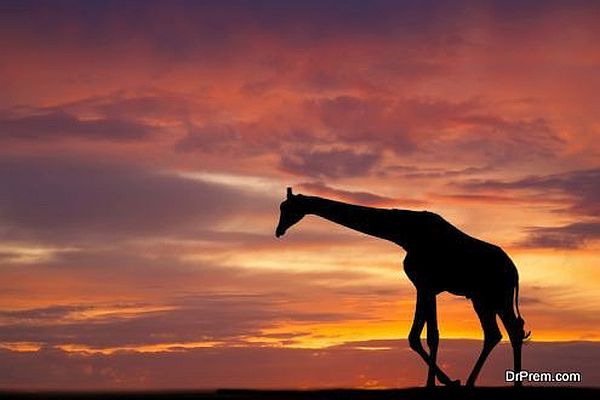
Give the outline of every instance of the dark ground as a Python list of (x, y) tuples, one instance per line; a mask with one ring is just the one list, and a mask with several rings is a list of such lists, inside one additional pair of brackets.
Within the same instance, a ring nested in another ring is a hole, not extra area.
[(435, 389), (417, 388), (386, 390), (358, 390), (344, 389), (301, 391), (274, 390), (270, 391), (258, 390), (230, 390), (226, 389), (214, 391), (175, 391), (153, 392), (20, 392), (0, 391), (0, 399), (25, 399), (40, 400), (45, 399), (52, 400), (65, 399), (69, 400), (80, 399), (92, 400), (103, 399), (113, 400), (118, 399), (143, 399), (156, 400), (163, 399), (186, 400), (190, 399), (209, 400), (342, 400), (381, 400), (392, 399), (396, 400), (431, 399), (477, 399), (494, 400), (498, 399), (519, 400), (523, 399), (532, 400), (542, 399), (547, 400), (593, 400), (600, 400), (600, 388), (554, 387), (529, 387), (517, 389), (506, 387), (497, 388), (491, 387), (470, 389), (462, 388), (447, 388), (441, 387)]

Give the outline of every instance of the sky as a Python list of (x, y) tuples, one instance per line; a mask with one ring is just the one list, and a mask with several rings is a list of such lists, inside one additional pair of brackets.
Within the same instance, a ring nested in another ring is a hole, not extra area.
[[(273, 236), (285, 190), (368, 206), (434, 211), (470, 235), (499, 245), (512, 257), (520, 273), (520, 310), (533, 337), (524, 350), (525, 369), (581, 372), (585, 386), (599, 386), (600, 324), (600, 139), (600, 6), (599, 2), (511, 1), (322, 1), (172, 1), (0, 2), (0, 384), (0, 388), (51, 389), (405, 387), (425, 384), (426, 367), (406, 343), (415, 305), (415, 291), (402, 269), (403, 249), (309, 215), (279, 240)], [(443, 293), (438, 296), (441, 365), (454, 378), (465, 379), (480, 350), (482, 332), (469, 300)], [(496, 348), (479, 377), (482, 384), (503, 385), (504, 370), (511, 368), (510, 346), (505, 342)]]

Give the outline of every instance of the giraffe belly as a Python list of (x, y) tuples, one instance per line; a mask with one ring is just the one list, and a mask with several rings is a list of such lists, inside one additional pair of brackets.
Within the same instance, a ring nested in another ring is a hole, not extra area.
[(446, 291), (455, 295), (462, 296), (470, 299), (480, 297), (495, 297), (500, 298), (506, 287), (514, 287), (516, 279), (516, 274), (514, 265), (504, 251), (499, 247), (473, 239), (468, 241), (414, 249), (408, 252), (404, 262), (404, 268), (409, 278), (418, 289), (424, 289), (438, 293)]
[(464, 278), (475, 275), (470, 271), (459, 268), (448, 268), (448, 262), (440, 263), (438, 259), (433, 262), (429, 257), (407, 257), (404, 262), (404, 270), (408, 277), (417, 289), (423, 289), (431, 291), (435, 293), (448, 292), (455, 295), (470, 298), (472, 294), (469, 288), (473, 286), (468, 283), (472, 280)]
[(470, 299), (472, 295), (465, 290), (448, 289), (444, 290), (456, 296), (463, 296), (468, 299)]

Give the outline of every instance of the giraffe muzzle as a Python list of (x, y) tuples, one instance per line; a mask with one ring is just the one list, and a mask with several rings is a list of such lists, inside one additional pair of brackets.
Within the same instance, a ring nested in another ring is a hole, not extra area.
[(286, 230), (283, 228), (278, 226), (275, 233), (275, 236), (278, 238), (284, 235)]

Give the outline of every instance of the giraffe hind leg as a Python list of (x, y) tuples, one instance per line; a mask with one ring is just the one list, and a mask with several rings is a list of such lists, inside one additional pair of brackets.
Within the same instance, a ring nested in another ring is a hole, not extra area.
[[(524, 322), (522, 318), (517, 317), (512, 307), (512, 300), (510, 305), (505, 307), (499, 314), (502, 321), (509, 336), (513, 352), (514, 373), (517, 375), (521, 370), (522, 346), (523, 342), (529, 335), (524, 332)], [(517, 386), (521, 386), (522, 382), (515, 380), (514, 385)]]
[(482, 327), (484, 335), (484, 342), (482, 350), (478, 359), (475, 364), (471, 373), (468, 378), (466, 385), (471, 387), (475, 385), (476, 380), (487, 358), (493, 349), (500, 341), (502, 336), (497, 323), (495, 310), (487, 304), (483, 302), (475, 300), (473, 301), (474, 307)]

